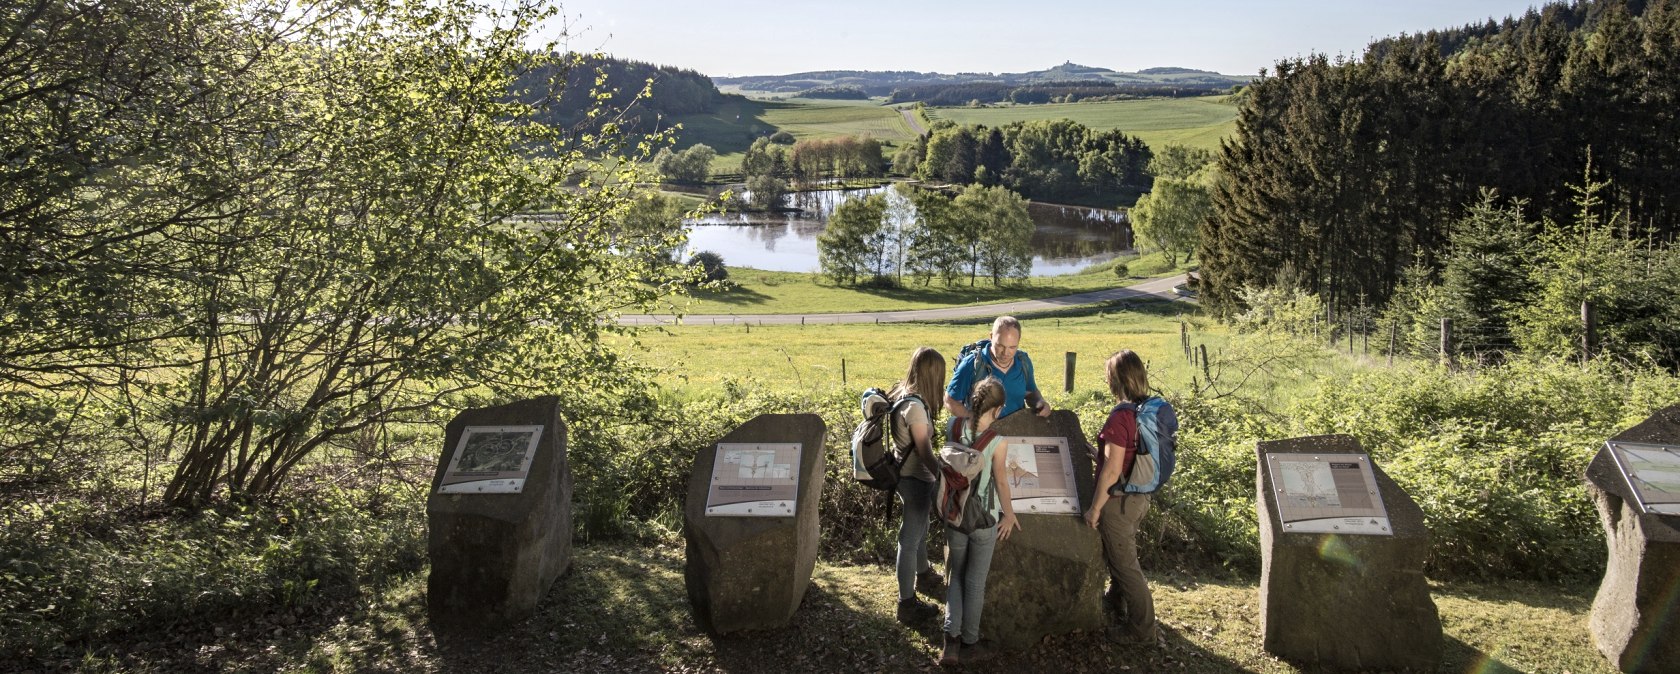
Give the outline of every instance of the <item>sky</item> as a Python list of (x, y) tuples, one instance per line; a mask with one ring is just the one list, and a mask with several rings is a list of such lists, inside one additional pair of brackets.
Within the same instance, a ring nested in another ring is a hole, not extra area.
[(800, 0), (559, 0), (565, 21), (551, 24), (543, 35), (577, 51), (601, 51), (617, 57), (693, 69), (713, 77), (786, 74), (814, 70), (895, 70), (1004, 73), (1040, 70), (1067, 62), (1126, 71), (1172, 66), (1249, 76), (1281, 59), (1318, 53), (1358, 56), (1374, 38), (1460, 26), (1524, 13), (1535, 2), (1527, 0), (1125, 0), (968, 0), (964, 2), (857, 0), (807, 2)]

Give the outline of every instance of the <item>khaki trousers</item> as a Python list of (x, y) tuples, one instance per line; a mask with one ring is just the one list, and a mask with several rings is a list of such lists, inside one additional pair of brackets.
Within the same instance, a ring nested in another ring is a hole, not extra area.
[(1110, 574), (1114, 592), (1118, 597), (1132, 638), (1152, 638), (1154, 631), (1154, 613), (1152, 597), (1138, 559), (1136, 539), (1140, 524), (1150, 507), (1150, 496), (1138, 494), (1128, 494), (1111, 498), (1103, 508), (1098, 527), (1102, 540), (1104, 557)]

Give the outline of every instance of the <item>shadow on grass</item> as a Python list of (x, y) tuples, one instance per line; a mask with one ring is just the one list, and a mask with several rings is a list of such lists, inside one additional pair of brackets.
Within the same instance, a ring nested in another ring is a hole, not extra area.
[[(1188, 303), (1146, 298), (1130, 298), (1091, 305), (1071, 306), (1066, 308), (1037, 312), (1028, 312), (1015, 314), (1018, 318), (1040, 321), (1046, 319), (1069, 318), (1079, 318), (1119, 312), (1126, 312), (1161, 318), (1177, 318), (1197, 315), (1201, 311), (1199, 306)], [(990, 324), (996, 316), (962, 318), (927, 322), (932, 324), (963, 325)]]
[(1478, 674), (1520, 674), (1524, 671), (1508, 665), (1497, 658), (1474, 647), (1452, 636), (1446, 636), (1444, 645), (1441, 670), (1448, 671), (1474, 672)]
[(697, 291), (693, 293), (693, 297), (698, 300), (723, 304), (739, 306), (763, 304), (771, 299), (769, 295), (743, 287), (738, 286), (726, 291)]
[(1434, 595), (1459, 597), (1470, 601), (1504, 604), (1519, 604), (1533, 608), (1551, 609), (1583, 614), (1589, 612), (1597, 589), (1597, 585), (1578, 582), (1553, 584), (1521, 580), (1478, 581), (1456, 581), (1449, 584), (1436, 584), (1430, 589)]

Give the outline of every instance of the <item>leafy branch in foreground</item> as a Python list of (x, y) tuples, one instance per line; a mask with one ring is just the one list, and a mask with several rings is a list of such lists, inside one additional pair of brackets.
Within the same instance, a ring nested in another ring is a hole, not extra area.
[[(107, 3), (101, 7), (40, 0), (32, 12), (8, 13), (0, 61), (27, 78), (0, 77), (0, 120), (23, 141), (0, 178), (0, 207), (12, 214), (0, 250), (7, 264), (7, 321), (0, 325), (0, 383), (8, 394), (43, 404), (74, 395), (103, 401), (79, 422), (105, 425), (123, 409), (122, 444), (176, 465), (164, 499), (174, 506), (199, 507), (219, 493), (273, 495), (301, 461), (325, 447), (347, 444), (382, 424), (434, 422), (442, 408), (565, 388), (575, 398), (615, 401), (623, 409), (646, 408), (645, 370), (602, 340), (622, 330), (610, 316), (648, 306), (677, 289), (681, 270), (663, 260), (681, 231), (625, 231), (639, 169), (664, 138), (629, 139), (609, 120), (587, 133), (568, 133), (533, 121), (541, 109), (508, 93), (539, 67), (562, 77), (578, 61), (554, 48), (528, 49), (533, 31), (555, 11), (541, 0), (523, 0), (494, 10), (468, 0), (419, 3), (329, 0), (297, 8), (264, 0), (206, 0), (163, 8)], [(2, 471), (49, 469), (40, 453), (0, 448)]]

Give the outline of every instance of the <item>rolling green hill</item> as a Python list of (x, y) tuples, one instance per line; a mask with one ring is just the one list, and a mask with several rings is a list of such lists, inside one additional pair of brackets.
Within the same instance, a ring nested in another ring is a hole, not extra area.
[(981, 124), (991, 127), (1001, 126), (1012, 122), (1068, 118), (1094, 129), (1118, 129), (1141, 138), (1153, 148), (1173, 144), (1217, 150), (1220, 140), (1234, 133), (1237, 108), (1224, 95), (1210, 97), (1154, 99), (972, 108), (930, 108), (926, 110), (931, 119), (947, 119), (959, 124)]

